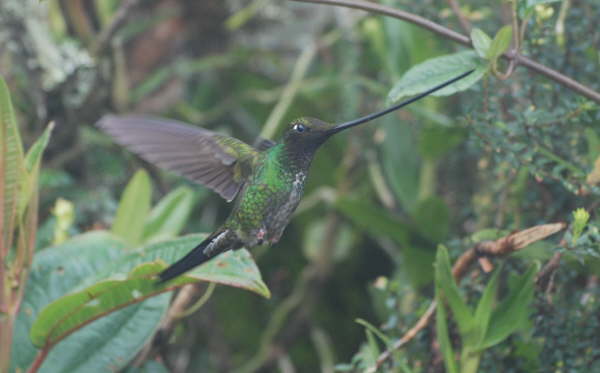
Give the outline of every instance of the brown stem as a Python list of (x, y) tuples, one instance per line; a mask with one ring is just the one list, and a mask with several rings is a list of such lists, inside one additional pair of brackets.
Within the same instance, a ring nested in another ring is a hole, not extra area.
[(185, 312), (185, 311), (198, 297), (204, 287), (199, 283), (185, 285), (177, 294), (170, 307), (166, 315), (162, 321), (154, 337), (151, 341), (144, 346), (135, 359), (134, 366), (141, 366), (142, 363), (148, 359), (148, 357), (154, 354), (156, 349), (161, 345), (163, 341), (167, 340), (171, 334), (179, 315)]
[[(427, 29), (444, 37), (469, 47), (471, 46), (470, 39), (466, 36), (436, 23), (414, 14), (406, 12), (382, 5), (358, 0), (290, 0), (292, 1), (334, 5), (363, 10), (392, 17), (406, 21)], [(600, 104), (600, 93), (564, 75), (559, 72), (530, 59), (520, 54), (513, 50), (503, 53), (503, 58), (510, 60), (515, 60), (516, 64), (521, 65), (546, 77)]]
[(109, 25), (104, 28), (96, 40), (92, 48), (92, 55), (100, 55), (109, 45), (113, 39), (113, 35), (123, 26), (129, 17), (133, 9), (138, 6), (141, 1), (139, 0), (125, 0), (115, 14), (112, 19)]
[(36, 356), (34, 361), (30, 367), (27, 371), (27, 373), (34, 373), (38, 371), (47, 356), (50, 349), (50, 346), (46, 346), (40, 350)]
[(465, 32), (470, 32), (470, 31), (472, 27), (469, 20), (467, 18), (461, 10), (457, 0), (447, 0), (454, 13), (457, 17), (462, 28)]

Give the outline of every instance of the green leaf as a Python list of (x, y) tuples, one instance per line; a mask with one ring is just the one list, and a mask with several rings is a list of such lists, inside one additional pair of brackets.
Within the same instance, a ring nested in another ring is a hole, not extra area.
[[(108, 266), (120, 260), (125, 253), (123, 249), (125, 245), (123, 241), (105, 232), (96, 231), (84, 234), (65, 242), (64, 244), (39, 251), (34, 258), (21, 307), (14, 330), (14, 345), (19, 347), (12, 349), (11, 371), (26, 371), (38, 352), (29, 338), (30, 329), (41, 310), (48, 304), (64, 295), (87, 285)], [(55, 346), (40, 369), (40, 373), (65, 372), (88, 372), (117, 371), (126, 365), (134, 357), (154, 331), (168, 306), (169, 296), (165, 295), (148, 300), (119, 311), (86, 326)]]
[(436, 308), (436, 330), (437, 338), (444, 361), (447, 373), (458, 373), (458, 367), (453, 349), (450, 341), (447, 323), (447, 318), (442, 297), (438, 288), (436, 291), (436, 297), (437, 301)]
[(364, 319), (358, 318), (354, 320), (356, 321), (355, 322), (363, 326), (367, 329), (369, 330), (381, 340), (385, 345), (389, 345), (391, 342), (389, 337), (388, 337), (376, 327)]
[(368, 234), (377, 239), (387, 238), (392, 240), (396, 244), (401, 247), (401, 251), (395, 259), (402, 263), (406, 266), (406, 270), (414, 286), (418, 287), (426, 284), (430, 282), (432, 278), (431, 266), (433, 261), (434, 255), (431, 249), (424, 247), (415, 247), (411, 245), (409, 240), (410, 234), (410, 228), (403, 222), (391, 214), (388, 210), (380, 208), (372, 202), (355, 199), (347, 197), (337, 198), (334, 207), (345, 216), (358, 228), (363, 230)]
[(12, 247), (11, 237), (13, 237), (12, 233), (15, 226), (17, 209), (18, 209), (20, 187), (22, 180), (24, 161), (23, 149), (9, 90), (3, 78), (0, 75), (0, 169), (3, 173), (0, 177), (0, 198), (2, 206), (2, 217), (0, 231), (0, 238), (3, 242), (2, 247)]
[(151, 186), (149, 177), (146, 171), (142, 170), (138, 170), (126, 187), (121, 198), (115, 219), (113, 223), (111, 231), (116, 235), (126, 240), (130, 247), (136, 247), (141, 241), (145, 223), (150, 209), (151, 197)]
[(473, 46), (477, 52), (478, 55), (482, 58), (487, 58), (490, 46), (491, 46), (492, 40), (484, 31), (478, 28), (472, 28), (470, 36)]
[(51, 133), (54, 127), (54, 123), (52, 121), (46, 128), (43, 133), (31, 147), (25, 157), (24, 163), (25, 169), (23, 175), (22, 188), (18, 216), (22, 216), (23, 213), (29, 202), (33, 192), (38, 188), (38, 182), (39, 170), (43, 153), (49, 141)]
[(435, 279), (436, 285), (442, 292), (444, 299), (446, 299), (455, 319), (463, 338), (467, 338), (473, 332), (474, 324), (474, 318), (469, 307), (460, 294), (459, 290), (453, 277), (447, 249), (441, 244), (438, 249), (435, 266), (435, 271), (436, 275)]
[(194, 205), (195, 199), (195, 194), (190, 188), (182, 186), (172, 191), (160, 200), (150, 213), (144, 227), (142, 242), (146, 243), (153, 242), (164, 239), (168, 239), (176, 237), (184, 227), (188, 220)]
[(489, 49), (488, 56), (489, 60), (495, 60), (505, 52), (509, 47), (511, 42), (512, 36), (512, 26), (506, 25), (499, 30), (496, 34), (493, 40)]
[(485, 288), (476, 308), (474, 316), (474, 321), (480, 332), (475, 343), (480, 344), (485, 335), (493, 309), (495, 298), (497, 292), (499, 275), (501, 271), (501, 265), (495, 271)]
[(585, 209), (579, 208), (572, 213), (573, 217), (572, 238), (572, 245), (575, 245), (580, 236), (588, 222), (590, 215)]
[(108, 278), (101, 274), (97, 277), (103, 280), (55, 300), (42, 310), (31, 329), (31, 338), (34, 344), (38, 346), (54, 344), (88, 323), (128, 305), (136, 303), (173, 288), (200, 281), (209, 281), (247, 289), (269, 298), (270, 292), (260, 277), (260, 273), (247, 250), (229, 251), (189, 272), (163, 285), (156, 285), (156, 275), (168, 267), (163, 259), (173, 262), (193, 248), (203, 239), (204, 235), (190, 235), (179, 239), (157, 243), (127, 255), (119, 260), (117, 266), (104, 272)]
[(594, 164), (600, 157), (600, 135), (596, 133), (594, 129), (589, 127), (584, 130), (586, 142), (587, 142), (587, 148), (588, 150), (587, 157), (590, 164)]
[(445, 203), (440, 197), (433, 196), (419, 202), (419, 203), (413, 214), (413, 218), (416, 222), (417, 228), (422, 235), (437, 243), (445, 240), (449, 232), (450, 214), (449, 210)]
[(471, 50), (448, 55), (432, 58), (409, 69), (403, 76), (394, 86), (388, 95), (388, 102), (395, 102), (406, 96), (422, 93), (469, 70), (474, 69), (475, 71), (466, 77), (432, 94), (434, 96), (446, 96), (457, 92), (466, 90), (482, 78), (488, 69), (488, 64), (477, 56), (475, 51)]
[(511, 334), (522, 328), (527, 321), (530, 311), (530, 304), (533, 299), (535, 283), (534, 279), (539, 267), (533, 264), (527, 272), (518, 278), (516, 285), (511, 289), (509, 294), (496, 308), (493, 312), (490, 319), (489, 326), (484, 339), (479, 347), (482, 351), (501, 342)]
[(52, 132), (54, 128), (54, 122), (50, 122), (42, 134), (30, 148), (25, 158), (25, 167), (28, 172), (31, 172), (37, 168), (39, 168), (41, 161), (43, 153), (47, 146)]
[(399, 220), (388, 212), (388, 211), (377, 206), (373, 203), (345, 197), (337, 199), (334, 205), (335, 208), (350, 219), (354, 224), (371, 235), (377, 237), (386, 237), (391, 239), (398, 244), (404, 246), (408, 245), (408, 228), (405, 223)]
[(414, 133), (414, 129), (409, 126), (399, 125), (398, 120), (392, 116), (382, 117), (384, 138), (381, 147), (381, 154), (383, 170), (396, 197), (405, 209), (412, 212), (416, 206), (420, 189), (419, 181), (420, 177), (420, 163), (418, 141)]
[(380, 350), (372, 331), (369, 329), (365, 329), (365, 332), (367, 339), (369, 355), (370, 355), (368, 361), (372, 362), (370, 366), (374, 366), (377, 359), (380, 353)]
[(126, 369), (123, 373), (169, 373), (169, 370), (162, 364), (157, 361), (146, 361), (143, 365), (139, 367), (135, 366), (131, 366)]

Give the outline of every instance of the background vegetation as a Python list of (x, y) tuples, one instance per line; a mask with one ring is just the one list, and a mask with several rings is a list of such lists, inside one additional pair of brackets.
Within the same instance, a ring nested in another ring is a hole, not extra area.
[[(85, 372), (318, 372), (348, 371), (367, 372), (600, 372), (599, 202), (600, 191), (600, 30), (597, 26), (599, 0), (425, 1), (385, 0), (379, 4), (339, 0), (311, 1), (371, 8), (369, 13), (330, 5), (264, 0), (239, 1), (149, 0), (1, 0), (0, 5), (0, 74), (7, 83), (0, 86), (2, 228), (0, 322), (0, 371)], [(136, 112), (167, 116), (235, 136), (251, 144), (258, 135), (275, 139), (290, 120), (303, 115), (339, 122), (363, 115), (385, 105), (465, 66), (477, 67), (476, 78), (449, 98), (428, 98), (400, 112), (339, 136), (323, 147), (313, 164), (303, 202), (280, 243), (271, 248), (252, 251), (258, 269), (245, 251), (222, 258), (228, 270), (208, 266), (178, 280), (179, 294), (157, 294), (147, 278), (173, 260), (211, 230), (226, 217), (230, 207), (215, 194), (149, 165), (119, 147), (93, 126), (105, 112)], [(215, 283), (232, 283), (271, 298)], [(457, 32), (436, 28), (416, 16)]]

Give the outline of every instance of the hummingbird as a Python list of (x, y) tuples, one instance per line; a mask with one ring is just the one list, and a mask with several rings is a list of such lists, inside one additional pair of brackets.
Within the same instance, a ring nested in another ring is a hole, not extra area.
[(132, 115), (124, 116), (105, 115), (98, 123), (98, 127), (113, 137), (115, 141), (147, 161), (192, 180), (213, 190), (229, 202), (235, 200), (231, 213), (222, 225), (183, 257), (159, 274), (158, 284), (162, 284), (198, 266), (225, 251), (253, 247), (265, 244), (272, 245), (279, 241), (302, 197), (305, 183), (312, 159), (319, 147), (335, 134), (389, 113), (420, 99), (469, 75), (471, 70), (407, 100), (377, 112), (340, 124), (329, 123), (314, 118), (304, 117), (292, 121), (279, 142), (262, 139), (255, 147), (234, 138), (173, 120)]

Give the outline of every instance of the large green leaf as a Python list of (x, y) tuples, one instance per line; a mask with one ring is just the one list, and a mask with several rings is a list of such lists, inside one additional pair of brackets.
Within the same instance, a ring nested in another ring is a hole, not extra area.
[(492, 313), (488, 328), (484, 339), (479, 348), (484, 350), (501, 342), (511, 334), (520, 329), (523, 328), (531, 311), (530, 305), (534, 295), (535, 282), (534, 279), (538, 269), (538, 265), (532, 265), (528, 271), (517, 279), (509, 294), (498, 306)]
[(401, 248), (398, 257), (393, 257), (402, 263), (414, 285), (419, 287), (428, 283), (432, 280), (432, 273), (431, 269), (434, 257), (434, 252), (426, 248), (413, 246), (410, 241), (411, 231), (409, 226), (394, 216), (388, 211), (379, 207), (375, 204), (371, 202), (345, 197), (337, 199), (334, 206), (339, 212), (343, 214), (359, 228), (363, 230), (368, 234), (377, 239), (390, 239)]
[(20, 187), (23, 170), (23, 164), (24, 160), (23, 149), (13, 108), (9, 90), (4, 80), (0, 75), (0, 173), (0, 198), (2, 206), (0, 225), (0, 237), (3, 247), (12, 247), (10, 240), (15, 224), (15, 218), (18, 206)]
[[(125, 242), (105, 232), (91, 232), (72, 239), (59, 246), (48, 248), (37, 253), (35, 257), (14, 331), (14, 348), (12, 349), (11, 372), (26, 370), (38, 352), (29, 338), (30, 329), (41, 310), (49, 303), (89, 283), (108, 266), (120, 260), (124, 254)], [(152, 334), (168, 305), (168, 294), (134, 305), (86, 326), (55, 346), (50, 352), (39, 372), (91, 372), (117, 370), (126, 365), (135, 355)]]
[(422, 235), (437, 243), (442, 242), (445, 240), (449, 232), (450, 214), (449, 210), (444, 201), (440, 197), (432, 196), (419, 202), (413, 213), (413, 218), (417, 226), (418, 231), (422, 233)]
[(146, 361), (143, 365), (139, 367), (133, 366), (128, 367), (124, 373), (169, 373), (169, 370), (162, 364), (156, 361)]
[(153, 208), (145, 223), (142, 240), (144, 243), (155, 242), (162, 239), (169, 239), (177, 236), (184, 227), (191, 213), (195, 199), (195, 194), (190, 188), (182, 186), (172, 191), (160, 200), (158, 204)]
[(388, 211), (377, 206), (373, 203), (350, 198), (339, 198), (335, 203), (335, 208), (346, 216), (357, 226), (373, 236), (381, 238), (389, 238), (400, 245), (407, 246), (409, 235), (407, 226), (402, 222), (390, 214)]
[(449, 336), (447, 318), (443, 298), (440, 293), (441, 293), (439, 287), (436, 291), (436, 301), (437, 299), (436, 308), (436, 330), (437, 338), (444, 361), (445, 366), (448, 373), (458, 373), (459, 371), (455, 356)]
[(410, 212), (413, 211), (418, 200), (420, 172), (420, 164), (418, 142), (414, 133), (414, 129), (409, 126), (399, 122), (394, 116), (388, 116), (382, 119), (385, 136), (381, 148), (381, 157), (383, 169), (395, 195), (401, 203), (404, 208)]
[(41, 311), (31, 330), (31, 339), (36, 346), (51, 345), (64, 338), (77, 329), (109, 313), (152, 296), (179, 286), (200, 281), (210, 281), (247, 289), (266, 297), (270, 296), (269, 290), (260, 278), (260, 274), (250, 255), (245, 249), (225, 253), (188, 273), (160, 286), (156, 282), (156, 275), (168, 267), (164, 260), (173, 261), (189, 251), (202, 239), (203, 235), (191, 235), (176, 240), (157, 243), (121, 258), (118, 265), (102, 273), (108, 277), (96, 276), (102, 279), (92, 285), (62, 297), (51, 303)]
[(483, 339), (487, 330), (492, 313), (498, 285), (499, 274), (500, 274), (502, 268), (500, 265), (495, 271), (485, 288), (476, 308), (474, 316), (475, 323), (478, 327), (479, 334), (474, 341), (475, 343), (480, 344)]
[(467, 337), (473, 332), (474, 324), (474, 317), (468, 305), (461, 295), (452, 273), (448, 252), (445, 246), (439, 245), (435, 266), (435, 271), (436, 275), (435, 279), (436, 285), (442, 291), (443, 297), (448, 303), (461, 333), (463, 337)]
[(136, 246), (140, 243), (144, 229), (144, 225), (148, 216), (150, 210), (151, 196), (151, 185), (149, 177), (146, 171), (142, 170), (138, 170), (126, 187), (121, 198), (115, 219), (112, 226), (112, 232), (116, 235), (125, 239), (131, 248)]
[[(240, 250), (230, 251), (224, 253), (180, 277), (167, 283), (166, 287), (180, 286), (189, 282), (206, 281), (219, 283), (252, 291), (264, 297), (270, 297), (270, 292), (262, 279), (260, 272), (251, 255), (245, 248)], [(111, 268), (97, 280), (114, 279), (122, 280), (125, 275), (140, 265), (150, 262), (157, 262), (165, 269), (167, 265), (175, 262), (185, 255), (205, 238), (206, 234), (191, 234), (172, 240), (151, 244), (130, 253), (122, 260)]]
[(430, 59), (409, 69), (397, 83), (393, 87), (388, 95), (388, 102), (395, 102), (406, 96), (419, 94), (460, 75), (472, 69), (476, 70), (466, 77), (432, 94), (434, 96), (446, 96), (469, 88), (483, 77), (488, 68), (487, 62), (479, 57), (475, 51), (471, 50), (438, 57)]

